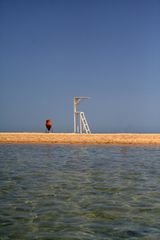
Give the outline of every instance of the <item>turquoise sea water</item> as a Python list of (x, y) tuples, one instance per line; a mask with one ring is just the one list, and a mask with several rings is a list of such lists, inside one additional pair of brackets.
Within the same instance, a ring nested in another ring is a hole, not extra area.
[(156, 240), (160, 239), (160, 148), (154, 147), (116, 146), (50, 145), (16, 145), (2, 144), (0, 147), (0, 240), (6, 240), (11, 239), (20, 240), (65, 239), (63, 240), (76, 239), (86, 240), (121, 239), (131, 239)]

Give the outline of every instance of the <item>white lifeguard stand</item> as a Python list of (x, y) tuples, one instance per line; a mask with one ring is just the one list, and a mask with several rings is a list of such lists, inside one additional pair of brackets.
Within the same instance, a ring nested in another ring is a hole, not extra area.
[(79, 112), (78, 110), (78, 106), (81, 100), (89, 99), (89, 97), (74, 97), (74, 133), (81, 133), (81, 134), (83, 133), (90, 134), (91, 132), (87, 121), (85, 116), (84, 112)]

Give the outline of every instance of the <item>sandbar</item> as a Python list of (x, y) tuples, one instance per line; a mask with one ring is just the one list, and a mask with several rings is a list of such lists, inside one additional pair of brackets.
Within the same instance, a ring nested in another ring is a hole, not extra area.
[(14, 144), (101, 144), (130, 145), (160, 145), (160, 133), (154, 134), (131, 133), (118, 133), (108, 134), (110, 133), (102, 134), (103, 133), (97, 134), (86, 134), (64, 133), (40, 133), (20, 132), (1, 132), (0, 135), (0, 143), (3, 144), (7, 143)]

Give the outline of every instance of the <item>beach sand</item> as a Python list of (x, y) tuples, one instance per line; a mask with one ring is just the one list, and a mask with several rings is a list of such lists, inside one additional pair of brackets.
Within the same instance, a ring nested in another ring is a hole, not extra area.
[(0, 135), (0, 143), (31, 144), (85, 144), (115, 144), (121, 145), (125, 144), (130, 145), (153, 145), (160, 145), (160, 134), (130, 134), (126, 133), (114, 134), (85, 134), (63, 133), (16, 133), (9, 133), (5, 132), (5, 133), (1, 132)]

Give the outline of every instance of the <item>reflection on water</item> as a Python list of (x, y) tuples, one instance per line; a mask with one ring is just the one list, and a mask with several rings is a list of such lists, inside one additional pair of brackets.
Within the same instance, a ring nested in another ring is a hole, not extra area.
[(98, 146), (75, 146), (29, 145), (3, 145), (0, 145), (0, 239), (6, 240), (11, 239), (62, 239), (66, 240), (73, 239), (94, 239), (98, 240), (109, 239), (160, 239), (160, 149), (156, 147)]

